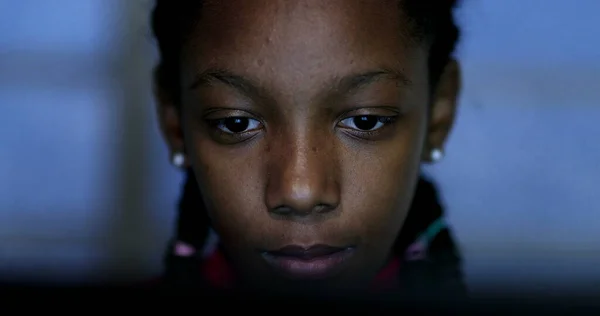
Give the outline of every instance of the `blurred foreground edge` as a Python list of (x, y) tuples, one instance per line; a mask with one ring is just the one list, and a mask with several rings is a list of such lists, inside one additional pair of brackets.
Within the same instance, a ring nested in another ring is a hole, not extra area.
[(511, 315), (518, 314), (529, 315), (540, 312), (546, 315), (600, 315), (600, 293), (594, 293), (539, 295), (515, 295), (507, 292), (491, 291), (484, 293), (472, 293), (467, 300), (445, 300), (433, 298), (395, 298), (374, 296), (364, 297), (336, 297), (335, 293), (325, 298), (316, 298), (309, 295), (288, 296), (260, 295), (244, 292), (229, 292), (201, 289), (172, 289), (161, 287), (133, 286), (63, 285), (52, 284), (12, 283), (0, 283), (0, 294), (5, 308), (16, 303), (21, 311), (30, 307), (38, 309), (41, 303), (61, 309), (86, 304), (87, 309), (93, 306), (104, 307), (120, 307), (132, 303), (136, 309), (152, 308), (158, 306), (173, 310), (190, 308), (197, 313), (210, 312), (242, 312), (247, 313), (255, 310), (260, 313), (315, 312), (320, 313), (329, 311), (346, 314), (379, 315), (383, 314), (408, 315), (430, 312), (434, 314), (460, 314)]

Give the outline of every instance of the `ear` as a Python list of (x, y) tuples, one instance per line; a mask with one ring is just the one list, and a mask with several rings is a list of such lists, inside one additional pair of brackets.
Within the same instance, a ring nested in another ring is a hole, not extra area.
[[(182, 124), (180, 112), (180, 107), (176, 104), (172, 95), (159, 85), (156, 78), (153, 83), (153, 91), (156, 104), (157, 117), (159, 121), (159, 126), (163, 137), (169, 149), (170, 154), (169, 161), (173, 158), (176, 153), (180, 153), (186, 155), (184, 143)], [(187, 156), (182, 167), (189, 167)]]
[(423, 161), (428, 162), (432, 162), (431, 155), (431, 151), (435, 149), (444, 150), (445, 143), (454, 123), (458, 102), (458, 98), (461, 86), (461, 80), (460, 65), (456, 60), (452, 59), (448, 63), (439, 79), (438, 83), (434, 90), (430, 111), (428, 128), (423, 155)]

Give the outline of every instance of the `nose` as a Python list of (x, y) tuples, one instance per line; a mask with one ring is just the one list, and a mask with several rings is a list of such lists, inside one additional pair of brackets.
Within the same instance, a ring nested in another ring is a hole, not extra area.
[(320, 147), (316, 143), (311, 144), (305, 141), (297, 141), (294, 143), (288, 142), (271, 151), (277, 153), (270, 162), (266, 192), (266, 204), (269, 211), (274, 214), (286, 216), (304, 217), (327, 213), (336, 210), (340, 202), (340, 188), (335, 174), (337, 169), (335, 155), (332, 148)]

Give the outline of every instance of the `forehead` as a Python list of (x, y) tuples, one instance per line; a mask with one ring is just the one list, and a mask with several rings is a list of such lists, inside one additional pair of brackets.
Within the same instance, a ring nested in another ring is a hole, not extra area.
[[(204, 68), (227, 68), (239, 73), (293, 83), (307, 77), (317, 77), (322, 74), (344, 75), (344, 71), (362, 71), (377, 67), (400, 68), (406, 71), (422, 51), (409, 35), (409, 24), (400, 11), (397, 0), (236, 0), (220, 1), (214, 0), (205, 2), (198, 20), (184, 49), (184, 61), (189, 66), (187, 75), (191, 76)], [(284, 79), (276, 74), (286, 74)]]

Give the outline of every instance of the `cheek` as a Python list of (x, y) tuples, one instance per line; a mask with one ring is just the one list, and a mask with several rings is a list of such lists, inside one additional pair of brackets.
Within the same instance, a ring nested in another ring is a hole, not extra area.
[(256, 227), (264, 227), (263, 223), (268, 220), (268, 214), (265, 209), (262, 192), (263, 182), (261, 175), (262, 166), (261, 159), (256, 159), (256, 150), (245, 152), (235, 148), (236, 154), (230, 153), (233, 149), (214, 144), (208, 137), (196, 136), (191, 143), (191, 152), (192, 166), (200, 187), (200, 191), (213, 226), (218, 232), (223, 240), (248, 241), (250, 237), (257, 235)]
[(344, 170), (347, 170), (344, 181), (346, 185), (344, 202), (353, 214), (352, 222), (362, 233), (365, 238), (365, 242), (371, 245), (373, 249), (380, 249), (384, 247), (391, 247), (408, 213), (414, 194), (419, 173), (420, 160), (425, 132), (425, 113), (414, 113), (412, 118), (406, 121), (406, 125), (401, 127), (399, 136), (384, 145), (378, 146), (368, 150), (360, 149), (346, 156), (354, 158), (345, 161)]

